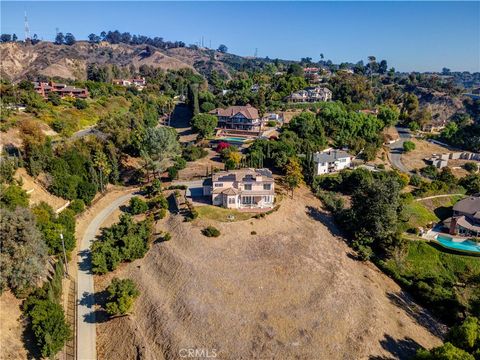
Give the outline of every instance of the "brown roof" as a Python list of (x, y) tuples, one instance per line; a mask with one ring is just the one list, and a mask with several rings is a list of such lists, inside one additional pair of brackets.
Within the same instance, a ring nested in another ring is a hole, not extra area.
[(469, 197), (459, 201), (453, 206), (453, 210), (457, 212), (468, 214), (472, 215), (480, 211), (480, 197), (476, 196), (471, 196)]
[(273, 179), (271, 171), (267, 169), (257, 169), (248, 168), (244, 169), (227, 171), (222, 171), (212, 174), (212, 181), (246, 181), (248, 178), (255, 179), (257, 175), (262, 176), (262, 181), (267, 182), (273, 182)]
[(258, 119), (259, 115), (258, 110), (250, 105), (245, 105), (247, 106), (231, 106), (225, 109), (219, 108), (212, 110), (210, 113), (220, 116), (228, 117), (232, 117), (239, 113), (246, 117), (248, 119)]

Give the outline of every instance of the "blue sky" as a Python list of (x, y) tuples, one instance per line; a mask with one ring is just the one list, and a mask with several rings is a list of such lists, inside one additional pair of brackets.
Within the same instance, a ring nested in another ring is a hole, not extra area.
[(152, 36), (160, 36), (167, 40), (181, 40), (189, 44), (198, 42), (203, 35), (205, 44), (216, 48), (220, 44), (226, 44), (232, 53), (252, 56), (258, 47), (258, 56), (267, 56), (271, 58), (298, 59), (302, 57), (311, 57), (317, 61), (321, 52), (334, 62), (366, 60), (367, 56), (374, 55), (379, 59), (386, 59), (390, 65), (401, 71), (435, 71), (447, 66), (453, 70), (480, 71), (480, 2), (265, 2), (76, 2), (27, 2), (1, 1), (1, 33), (15, 33), (23, 38), (23, 14), (27, 10), (31, 34), (37, 33), (40, 38), (52, 41), (57, 27), (63, 32), (71, 32), (79, 39), (84, 39), (92, 32), (99, 33), (103, 30), (117, 30)]

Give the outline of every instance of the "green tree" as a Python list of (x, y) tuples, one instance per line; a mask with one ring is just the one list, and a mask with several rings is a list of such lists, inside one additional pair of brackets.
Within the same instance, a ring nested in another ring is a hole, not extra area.
[(133, 305), (135, 300), (140, 294), (140, 293), (135, 284), (131, 279), (123, 279), (113, 278), (111, 284), (107, 287), (108, 297), (106, 307), (106, 311), (111, 315), (123, 315), (128, 313), (131, 309)]
[(48, 250), (40, 232), (37, 228), (35, 218), (29, 209), (23, 208), (18, 208), (12, 211), (5, 209), (0, 209), (0, 247), (2, 250), (0, 253), (0, 290), (4, 290), (8, 286), (17, 296), (26, 295), (46, 274), (46, 266), (48, 258), (47, 252)]
[(0, 207), (4, 207), (12, 210), (16, 208), (17, 206), (22, 207), (28, 207), (29, 203), (29, 195), (18, 185), (13, 184), (5, 188), (4, 186), (0, 185)]
[(71, 336), (71, 330), (66, 321), (63, 309), (59, 304), (46, 299), (44, 300), (37, 300), (30, 310), (28, 311), (28, 315), (30, 316), (32, 329), (38, 346), (40, 347), (42, 356), (45, 357), (52, 357), (62, 349), (65, 343)]
[(400, 113), (398, 108), (394, 105), (386, 106), (385, 105), (379, 107), (377, 118), (383, 122), (385, 128), (386, 127), (387, 127), (395, 125), (398, 121)]
[(143, 143), (142, 156), (147, 164), (151, 162), (154, 173), (158, 172), (162, 172), (167, 168), (168, 160), (180, 154), (180, 145), (177, 139), (177, 134), (173, 128), (163, 127), (159, 127), (157, 128), (148, 128)]
[(290, 189), (292, 198), (293, 198), (294, 189), (300, 186), (303, 182), (303, 174), (301, 166), (296, 158), (290, 157), (284, 169), (285, 175), (285, 182)]
[(448, 342), (441, 346), (431, 349), (430, 351), (423, 349), (418, 350), (414, 360), (475, 360), (475, 357), (463, 350), (456, 347)]
[(146, 202), (138, 196), (135, 196), (130, 199), (129, 206), (129, 211), (132, 215), (136, 215), (144, 213), (148, 210), (148, 206)]
[(414, 150), (415, 148), (415, 143), (414, 143), (411, 141), (405, 141), (403, 144), (403, 150), (406, 154), (407, 153)]
[(215, 115), (202, 113), (195, 115), (192, 119), (192, 124), (193, 130), (199, 133), (202, 138), (205, 138), (213, 135), (215, 129), (218, 123), (218, 119)]

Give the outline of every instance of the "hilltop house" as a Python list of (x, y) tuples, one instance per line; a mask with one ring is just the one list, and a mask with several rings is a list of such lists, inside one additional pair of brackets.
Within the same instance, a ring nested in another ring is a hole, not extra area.
[(217, 129), (225, 130), (230, 133), (245, 134), (258, 134), (261, 130), (261, 126), (262, 122), (259, 115), (258, 110), (250, 105), (244, 106), (231, 106), (225, 109), (219, 108), (212, 110), (210, 114), (216, 115), (218, 119)]
[(133, 86), (134, 87), (138, 89), (136, 90), (142, 90), (146, 86), (146, 82), (145, 78), (133, 78), (129, 79), (114, 79), (112, 82), (113, 84), (122, 86), (127, 87)]
[(299, 103), (312, 102), (322, 102), (328, 101), (332, 99), (332, 94), (331, 90), (325, 87), (308, 87), (308, 88), (293, 93), (285, 99), (289, 102)]
[(480, 196), (471, 196), (459, 201), (453, 206), (453, 216), (450, 218), (444, 221), (444, 225), (448, 228), (451, 235), (455, 235), (459, 234), (465, 236), (469, 236), (478, 237), (480, 234)]
[(203, 194), (211, 197), (213, 205), (221, 206), (226, 208), (239, 209), (247, 209), (256, 208), (260, 209), (273, 207), (275, 194), (274, 187), (274, 181), (271, 171), (267, 169), (253, 169), (249, 168), (245, 169), (226, 171), (221, 171), (213, 174), (210, 183), (205, 183), (203, 187)]
[(68, 96), (78, 98), (87, 98), (89, 94), (87, 89), (83, 88), (78, 88), (61, 83), (49, 82), (33, 82), (34, 88), (35, 91), (44, 98), (48, 98), (49, 93), (57, 93), (61, 97), (66, 97)]
[(314, 171), (315, 175), (319, 175), (333, 173), (342, 170), (351, 166), (351, 162), (352, 158), (349, 154), (344, 151), (335, 149), (331, 149), (324, 151), (315, 153), (313, 157), (314, 167), (315, 165)]

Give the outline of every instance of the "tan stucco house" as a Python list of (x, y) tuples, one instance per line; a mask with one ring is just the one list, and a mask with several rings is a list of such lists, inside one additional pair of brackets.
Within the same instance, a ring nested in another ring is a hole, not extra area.
[(275, 195), (274, 186), (275, 186), (271, 171), (267, 169), (249, 169), (244, 169), (218, 172), (212, 175), (211, 182), (205, 184), (203, 190), (205, 196), (211, 196), (213, 205), (236, 209), (269, 208), (273, 208)]

